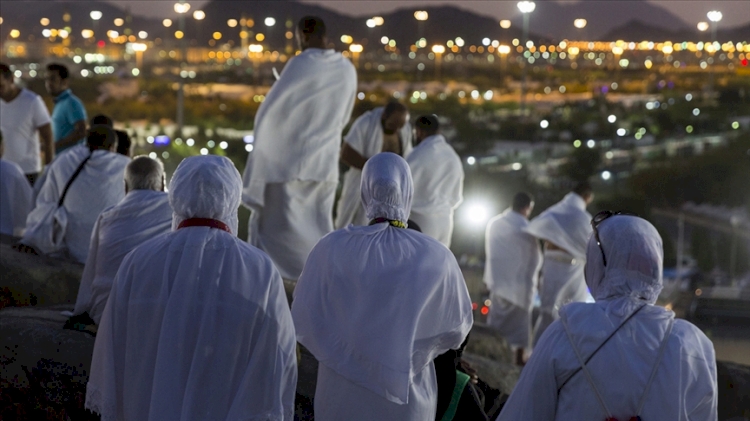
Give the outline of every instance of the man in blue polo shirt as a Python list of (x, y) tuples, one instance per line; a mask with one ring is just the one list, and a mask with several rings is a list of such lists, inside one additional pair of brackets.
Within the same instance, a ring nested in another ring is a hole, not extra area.
[(65, 65), (52, 63), (47, 66), (47, 77), (45, 83), (48, 93), (54, 97), (55, 106), (52, 115), (52, 122), (55, 146), (55, 153), (58, 154), (70, 147), (83, 142), (86, 136), (86, 125), (87, 117), (85, 108), (79, 98), (73, 95), (69, 87), (69, 71)]

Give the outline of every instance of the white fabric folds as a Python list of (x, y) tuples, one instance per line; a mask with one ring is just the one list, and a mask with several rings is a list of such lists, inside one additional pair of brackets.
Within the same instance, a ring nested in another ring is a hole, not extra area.
[[(435, 412), (436, 386), (432, 361), (437, 355), (459, 347), (473, 324), (470, 298), (460, 268), (451, 252), (435, 240), (415, 231), (380, 223), (362, 227), (351, 226), (334, 232), (323, 238), (313, 249), (296, 287), (292, 310), (299, 342), (308, 348), (319, 362), (341, 379), (340, 388), (332, 388), (330, 378), (319, 379), (319, 384), (329, 384), (328, 389), (316, 391), (316, 419), (319, 410), (328, 415), (325, 419), (344, 419), (351, 414), (359, 414), (358, 419), (383, 419), (384, 414), (400, 414), (398, 419), (425, 419)], [(402, 220), (408, 212), (410, 185), (409, 168), (403, 159), (393, 153), (382, 153), (370, 159), (363, 170), (363, 201), (368, 217)], [(352, 402), (344, 408), (336, 408), (337, 393), (346, 393), (349, 384), (368, 390), (371, 395), (347, 396)], [(401, 405), (401, 412), (393, 408), (394, 403)]]
[[(48, 167), (44, 183), (36, 200), (36, 206), (27, 218), (26, 231), (21, 243), (33, 246), (45, 254), (56, 255), (67, 254), (78, 262), (85, 263), (88, 255), (91, 236), (97, 218), (104, 209), (116, 205), (125, 195), (124, 170), (131, 159), (116, 153), (103, 150), (95, 150), (81, 172), (69, 188), (62, 207), (58, 208), (58, 202), (68, 181), (88, 154), (84, 155), (84, 149), (79, 148), (62, 154)], [(49, 217), (52, 209), (60, 227), (59, 237), (39, 236), (33, 234), (44, 231), (41, 225), (56, 223)]]
[(134, 190), (129, 192), (119, 204), (104, 211), (100, 214), (93, 231), (89, 253), (81, 280), (75, 307), (74, 314), (81, 314), (85, 312), (98, 324), (102, 315), (115, 277), (122, 261), (127, 254), (141, 244), (162, 234), (170, 232), (172, 228), (172, 210), (166, 193), (152, 190)]
[(536, 237), (550, 242), (565, 250), (574, 257), (585, 261), (586, 255), (586, 245), (592, 232), (590, 224), (592, 217), (586, 210), (586, 203), (578, 194), (570, 192), (561, 201), (547, 209), (531, 221), (527, 229), (530, 234)]
[[(116, 420), (292, 420), (297, 376), (295, 333), (281, 278), (267, 256), (230, 233), (206, 226), (189, 226), (148, 241), (126, 256), (117, 275), (97, 334), (85, 407), (101, 414), (103, 421)], [(173, 175), (169, 195), (176, 222), (196, 218), (214, 219), (231, 227), (240, 202), (241, 178), (231, 162), (225, 157), (201, 156), (184, 159)]]
[(459, 156), (447, 142), (443, 136), (438, 134), (424, 139), (412, 152), (407, 159), (411, 170), (414, 183), (414, 195), (411, 219), (421, 227), (423, 233), (437, 239), (446, 246), (450, 246), (453, 228), (453, 213), (462, 201), (464, 174), (462, 163)]
[(20, 167), (16, 164), (7, 160), (0, 158), (0, 233), (18, 237), (22, 236), (25, 230), (27, 216), (31, 210), (33, 191), (28, 181)]
[[(568, 334), (584, 360), (592, 359), (586, 364), (596, 385), (613, 416), (622, 421), (637, 415), (637, 408), (659, 352), (659, 347), (674, 316), (671, 311), (653, 305), (662, 284), (662, 242), (655, 228), (643, 219), (627, 216), (614, 216), (600, 224), (599, 233), (608, 265), (604, 267), (599, 248), (593, 238), (587, 244), (587, 282), (597, 300), (594, 304), (574, 303), (564, 307), (561, 312), (569, 330), (559, 321), (554, 322), (540, 340), (516, 387), (498, 420), (599, 420), (607, 417), (591, 386), (582, 372)], [(640, 416), (645, 420), (671, 420), (682, 421), (699, 420), (716, 421), (718, 396), (715, 357), (712, 343), (698, 328), (683, 320), (675, 320), (671, 334), (667, 339), (664, 356), (660, 363)], [(612, 332), (616, 332), (608, 342), (603, 342)]]
[[(384, 107), (379, 107), (363, 114), (355, 120), (345, 138), (345, 142), (362, 156), (367, 159), (383, 151), (383, 130), (381, 122)], [(338, 204), (335, 226), (338, 230), (351, 224), (358, 225), (364, 225), (368, 223), (361, 200), (361, 193), (360, 189), (362, 170), (352, 167), (344, 174), (341, 194)], [(411, 152), (411, 125), (407, 122), (399, 132), (401, 142), (402, 155), (405, 159)]]

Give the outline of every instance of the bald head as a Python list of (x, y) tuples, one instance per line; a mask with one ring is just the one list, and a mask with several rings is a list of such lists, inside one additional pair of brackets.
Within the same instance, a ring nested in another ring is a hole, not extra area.
[(161, 161), (145, 156), (138, 156), (131, 161), (127, 166), (125, 170), (125, 175), (126, 191), (139, 190), (145, 190), (164, 191), (165, 183), (164, 168)]

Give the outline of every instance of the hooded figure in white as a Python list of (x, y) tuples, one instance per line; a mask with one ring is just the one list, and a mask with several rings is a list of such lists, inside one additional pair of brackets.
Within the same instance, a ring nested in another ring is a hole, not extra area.
[(332, 49), (326, 49), (325, 26), (321, 19), (309, 17), (300, 20), (297, 32), (303, 51), (288, 62), (259, 109), (255, 119), (254, 150), (249, 154), (244, 174), (242, 203), (251, 209), (248, 242), (266, 252), (271, 258), (285, 279), (296, 280), (301, 272), (308, 254), (318, 240), (333, 230), (333, 208), (338, 180), (338, 160), (341, 143), (341, 133), (350, 118), (354, 103), (357, 85), (356, 71), (350, 61)]
[(98, 325), (102, 315), (115, 277), (122, 261), (127, 254), (141, 244), (162, 234), (170, 232), (172, 227), (172, 209), (169, 203), (168, 196), (164, 191), (164, 170), (161, 162), (146, 156), (134, 158), (126, 168), (125, 175), (126, 187), (128, 191), (124, 199), (116, 205), (103, 211), (99, 216), (92, 233), (90, 249), (79, 288), (74, 314), (78, 315), (86, 312)]
[(345, 138), (341, 153), (341, 162), (350, 167), (344, 176), (341, 194), (338, 204), (335, 225), (336, 229), (344, 228), (350, 224), (357, 225), (367, 225), (368, 221), (361, 201), (361, 171), (368, 158), (382, 152), (391, 152), (396, 153), (405, 158), (409, 155), (412, 149), (411, 139), (412, 133), (411, 126), (408, 121), (408, 111), (405, 106), (397, 102), (391, 102), (385, 107), (380, 107), (365, 113), (356, 119)]
[(369, 226), (351, 226), (334, 232), (323, 238), (313, 249), (296, 287), (292, 310), (298, 341), (310, 350), (320, 363), (315, 398), (315, 420), (434, 420), (436, 411), (437, 387), (433, 358), (451, 349), (458, 349), (469, 332), (473, 323), (471, 302), (460, 268), (451, 252), (434, 239), (413, 230), (405, 229), (412, 198), (412, 183), (408, 165), (395, 153), (381, 153), (368, 160), (362, 173), (361, 195), (367, 218), (375, 222)]
[[(131, 159), (115, 152), (117, 140), (114, 130), (105, 126), (93, 126), (89, 133), (87, 140), (88, 148), (74, 148), (60, 155), (48, 166), (40, 192), (36, 199), (36, 205), (27, 218), (25, 234), (20, 243), (34, 248), (44, 254), (53, 255), (66, 255), (81, 263), (85, 263), (89, 252), (91, 235), (99, 214), (104, 210), (119, 203), (125, 195), (124, 170)], [(46, 231), (42, 224), (53, 224), (53, 220), (48, 218), (50, 209), (57, 209), (55, 217), (61, 233), (54, 238), (61, 238), (61, 242), (50, 237), (42, 234)], [(85, 159), (90, 156), (80, 173), (69, 187), (62, 206), (58, 208), (58, 202), (68, 182)]]
[[(598, 225), (601, 248), (593, 236), (587, 245), (586, 281), (596, 299), (596, 303), (572, 303), (561, 309), (561, 318), (548, 328), (537, 345), (500, 417), (499, 421), (602, 420), (611, 417), (623, 421), (639, 416), (644, 420), (697, 421), (717, 421), (717, 382), (715, 357), (712, 343), (697, 327), (683, 320), (674, 320), (674, 312), (654, 305), (662, 287), (663, 252), (661, 239), (655, 228), (646, 220), (630, 216), (612, 216)], [(581, 361), (585, 362), (586, 370), (581, 370)]]
[(420, 227), (422, 232), (436, 239), (448, 247), (451, 243), (454, 211), (462, 201), (464, 174), (462, 163), (458, 155), (439, 132), (439, 123), (436, 115), (419, 117), (415, 123), (417, 144), (407, 159), (414, 182), (414, 198), (410, 218)]
[(294, 401), (297, 377), (295, 332), (281, 278), (268, 256), (237, 238), (237, 210), (240, 203), (241, 178), (231, 161), (222, 156), (188, 157), (180, 163), (171, 180), (169, 198), (173, 211), (173, 232), (155, 238), (141, 245), (125, 257), (114, 281), (97, 334), (86, 398), (86, 408), (101, 414), (103, 421), (222, 420), (293, 420)]
[[(32, 188), (22, 170), (17, 164), (0, 158), (0, 234), (3, 234), (18, 237), (22, 236), (25, 229), (27, 216), (31, 210), (33, 192)], [(2, 156), (2, 135), (0, 135), (0, 156)]]
[(491, 305), (487, 323), (498, 331), (512, 347), (518, 349), (517, 363), (522, 363), (524, 349), (528, 349), (531, 344), (531, 325), (533, 295), (537, 285), (539, 271), (543, 262), (538, 240), (524, 231), (528, 224), (528, 216), (533, 210), (534, 202), (528, 194), (520, 193), (514, 197), (513, 207), (489, 221), (486, 232), (486, 262), (484, 276), (484, 282), (490, 292)]
[(565, 303), (586, 301), (589, 297), (584, 278), (584, 268), (586, 260), (586, 245), (591, 235), (591, 215), (586, 211), (586, 207), (593, 198), (593, 194), (587, 184), (583, 184), (575, 189), (580, 191), (568, 193), (561, 201), (544, 211), (530, 222), (526, 230), (530, 235), (545, 241), (544, 261), (542, 269), (542, 278), (539, 288), (541, 301), (540, 316), (536, 323), (534, 344), (538, 341), (544, 331), (553, 321), (558, 319), (558, 311)]

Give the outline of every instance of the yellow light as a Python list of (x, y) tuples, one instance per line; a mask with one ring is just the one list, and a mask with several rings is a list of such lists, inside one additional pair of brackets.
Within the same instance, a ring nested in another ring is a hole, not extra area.
[(372, 18), (376, 26), (382, 26), (384, 23), (384, 18), (380, 16), (376, 16)]
[(612, 53), (616, 55), (620, 55), (623, 54), (623, 50), (621, 47), (617, 46), (616, 46), (612, 48)]
[(415, 11), (414, 14), (415, 19), (419, 21), (425, 21), (427, 20), (429, 16), (427, 11)]
[(498, 52), (501, 54), (509, 54), (511, 50), (511, 47), (507, 45), (500, 45), (498, 48)]
[(587, 20), (585, 19), (575, 19), (574, 22), (574, 26), (579, 29), (585, 28), (587, 24)]
[(653, 62), (650, 60), (646, 60), (644, 63), (644, 64), (647, 69), (651, 69), (653, 65)]
[(353, 37), (349, 35), (342, 35), (340, 38), (341, 42), (345, 44), (351, 44), (353, 41)]
[(133, 51), (139, 52), (143, 52), (147, 50), (147, 45), (144, 43), (134, 43), (130, 46), (132, 46)]
[(63, 16), (63, 21), (66, 22), (70, 22), (71, 19), (71, 15), (69, 13), (65, 13)]
[(16, 38), (20, 37), (20, 31), (16, 29), (14, 29), (10, 31), (10, 34), (11, 38)]
[(697, 25), (697, 29), (702, 32), (708, 30), (709, 28), (709, 24), (706, 22), (699, 22)]
[(568, 53), (571, 55), (575, 56), (575, 55), (579, 54), (580, 50), (578, 47), (573, 46), (568, 49)]
[(261, 53), (263, 50), (263, 46), (259, 44), (250, 44), (248, 48), (251, 53)]
[(115, 20), (114, 18), (114, 25), (118, 27), (120, 27), (124, 25), (124, 20), (120, 18), (116, 18)]
[(244, 31), (240, 31), (240, 38), (243, 39), (247, 39), (249, 37), (249, 33), (248, 32), (243, 30)]
[(172, 21), (171, 19), (164, 19), (162, 23), (164, 27), (168, 27), (167, 28), (171, 27), (173, 22)]
[(65, 39), (69, 36), (69, 32), (67, 30), (63, 29), (59, 31), (59, 36), (64, 39)]
[(501, 28), (506, 29), (510, 28), (511, 26), (511, 21), (506, 19), (499, 21)]
[(290, 40), (293, 39), (294, 35), (293, 32), (289, 31), (288, 30), (285, 34), (285, 38)]
[(257, 33), (255, 39), (257, 40), (255, 41), (261, 42), (265, 39), (265, 35), (261, 33)]
[(111, 30), (107, 32), (107, 36), (110, 38), (118, 38), (119, 36), (119, 35), (118, 31)]
[(174, 7), (174, 11), (177, 13), (182, 14), (187, 13), (190, 9), (191, 7), (189, 3), (179, 2), (180, 3), (175, 3)]
[(212, 36), (214, 40), (220, 40), (222, 38), (222, 34), (219, 32), (214, 32)]
[(662, 49), (662, 51), (663, 53), (668, 55), (672, 53), (674, 51), (672, 46), (670, 45), (665, 45)]
[(183, 32), (178, 30), (178, 31), (175, 32), (175, 38), (180, 39), (182, 39), (184, 37), (184, 33)]
[(227, 25), (231, 28), (232, 28), (236, 27), (238, 25), (238, 21), (235, 19), (230, 19), (227, 21)]
[(441, 54), (445, 53), (445, 47), (442, 45), (434, 45), (432, 48), (432, 52), (436, 54)]
[(349, 46), (349, 50), (354, 53), (361, 53), (363, 50), (363, 46), (359, 44), (352, 44)]
[(90, 29), (85, 29), (81, 31), (81, 35), (84, 39), (88, 39), (93, 37), (94, 35), (94, 31)]
[(245, 21), (245, 25), (250, 28), (252, 28), (254, 25), (254, 20), (252, 19), (246, 19)]
[(48, 26), (50, 22), (51, 21), (47, 18), (43, 18), (40, 20), (40, 24), (43, 26)]
[(0, 18), (0, 24), (1, 26), (4, 20), (1, 16)]
[(196, 10), (193, 14), (193, 18), (196, 20), (200, 20), (198, 21), (205, 19), (206, 15), (204, 11), (200, 10)]

